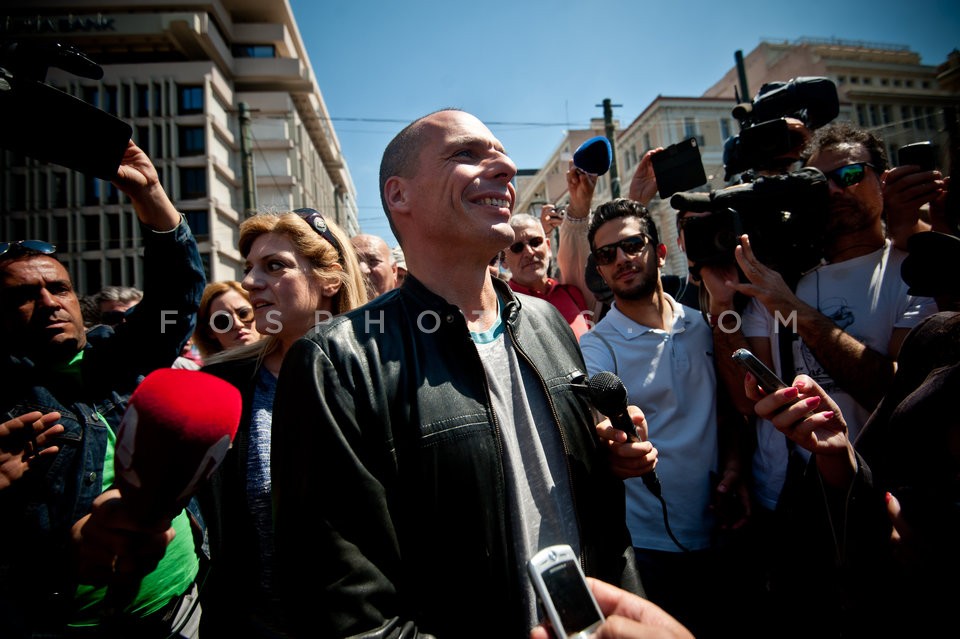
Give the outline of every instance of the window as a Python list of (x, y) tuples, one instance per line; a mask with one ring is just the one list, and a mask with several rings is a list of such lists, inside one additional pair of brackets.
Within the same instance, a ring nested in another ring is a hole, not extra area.
[(720, 121), (721, 141), (725, 141), (731, 137), (731, 126), (729, 118), (722, 118)]
[[(48, 180), (46, 172), (40, 172), (37, 176), (37, 209), (46, 209), (50, 207), (50, 203), (48, 187)], [(42, 237), (45, 235), (39, 235)]]
[(153, 83), (153, 90), (154, 112), (155, 116), (167, 115), (165, 108), (164, 110), (163, 95), (163, 89), (162, 85), (158, 83)]
[(85, 206), (91, 206), (98, 205), (100, 201), (100, 180), (91, 176), (87, 175), (84, 178), (84, 194), (83, 201)]
[(927, 128), (933, 130), (937, 130), (936, 114), (936, 110), (932, 107), (926, 107), (925, 111), (926, 113), (926, 118)]
[(91, 215), (85, 215), (82, 217), (83, 223), (83, 239), (81, 249), (85, 251), (90, 250), (96, 250), (100, 248), (100, 217), (98, 213)]
[(122, 272), (122, 260), (119, 258), (108, 258), (106, 263), (108, 274), (108, 281), (113, 285), (122, 285), (123, 281)]
[(153, 141), (154, 139), (155, 157), (159, 158), (167, 157), (166, 151), (166, 147), (164, 143), (163, 132), (163, 126), (160, 124), (154, 124), (154, 134)]
[(89, 259), (83, 261), (84, 265), (84, 271), (85, 275), (84, 282), (85, 285), (84, 289), (89, 294), (93, 294), (100, 290), (103, 286), (102, 278), (100, 268), (100, 259)]
[(53, 207), (59, 209), (66, 208), (67, 204), (67, 173), (53, 173)]
[(858, 104), (856, 107), (857, 120), (859, 125), (864, 126), (868, 125), (866, 118), (867, 117), (864, 105)]
[(883, 124), (889, 124), (893, 122), (892, 107), (889, 105), (884, 105), (881, 107), (882, 119)]
[(15, 210), (25, 210), (27, 203), (27, 179), (25, 174), (13, 174), (13, 189), (12, 208)]
[(201, 238), (208, 239), (210, 234), (209, 223), (209, 215), (205, 209), (200, 211), (186, 211), (184, 215), (191, 230), (199, 242)]
[(111, 249), (121, 248), (120, 215), (119, 213), (110, 213), (106, 215), (107, 227), (106, 248)]
[(181, 168), (179, 172), (180, 184), (180, 199), (192, 199), (205, 197), (207, 193), (206, 168)]
[(117, 116), (118, 108), (118, 90), (117, 86), (106, 86), (104, 91), (105, 103), (102, 109), (109, 113)]
[(56, 216), (54, 220), (53, 234), (50, 240), (57, 245), (59, 251), (66, 252), (69, 244), (69, 236), (68, 231), (69, 225), (69, 221), (68, 217), (62, 216)]
[(179, 94), (179, 100), (178, 105), (180, 114), (202, 113), (204, 106), (204, 95), (202, 86), (181, 86), (178, 88)]
[(138, 125), (135, 130), (135, 142), (149, 157), (150, 153), (149, 135), (150, 127), (148, 126), (142, 125)]
[(136, 116), (141, 117), (147, 117), (150, 115), (149, 110), (150, 105), (149, 94), (149, 85), (136, 84), (135, 88), (136, 98)]
[(913, 123), (912, 119), (911, 110), (909, 106), (901, 106), (901, 118), (903, 127), (908, 129), (913, 128)]
[(179, 135), (179, 157), (201, 155), (205, 153), (205, 128), (202, 126), (181, 126), (178, 131)]
[(684, 138), (696, 137), (697, 133), (696, 128), (696, 123), (694, 118), (690, 117), (684, 117)]
[(233, 56), (240, 58), (275, 58), (275, 46), (267, 44), (255, 45), (257, 44), (237, 44), (233, 46)]
[(132, 88), (127, 85), (123, 85), (120, 89), (121, 105), (120, 105), (123, 116), (128, 118), (132, 116), (132, 107), (131, 96)]
[(880, 124), (878, 108), (874, 103), (869, 106), (870, 119), (870, 123), (872, 126), (876, 126)]

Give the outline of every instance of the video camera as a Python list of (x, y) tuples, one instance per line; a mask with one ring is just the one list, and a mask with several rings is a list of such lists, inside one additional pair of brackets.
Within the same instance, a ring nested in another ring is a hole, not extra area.
[(723, 159), (726, 181), (735, 175), (750, 170), (782, 170), (799, 158), (799, 152), (806, 140), (805, 132), (792, 128), (785, 118), (793, 118), (800, 121), (809, 130), (816, 129), (834, 119), (839, 114), (839, 101), (835, 83), (826, 77), (798, 77), (787, 82), (773, 82), (762, 85), (753, 101), (737, 104), (731, 114), (740, 122), (740, 135), (729, 138), (724, 145)]
[(829, 189), (826, 176), (816, 168), (807, 167), (797, 171), (779, 175), (758, 177), (753, 182), (731, 186), (708, 193), (682, 192), (674, 194), (669, 203), (678, 211), (707, 212), (711, 215), (685, 218), (683, 222), (684, 240), (687, 258), (695, 264), (691, 269), (696, 277), (700, 266), (735, 263), (734, 251), (742, 234), (748, 234), (755, 254), (761, 262), (779, 272), (792, 288), (802, 273), (819, 263), (822, 253), (823, 237), (829, 205)]
[(80, 77), (98, 80), (103, 76), (102, 68), (75, 48), (56, 43), (32, 42), (0, 42), (0, 116), (5, 125), (0, 131), (0, 147), (46, 162), (53, 163), (107, 180), (114, 179), (132, 134), (132, 127), (125, 122), (83, 101), (44, 83), (49, 67), (56, 67)]

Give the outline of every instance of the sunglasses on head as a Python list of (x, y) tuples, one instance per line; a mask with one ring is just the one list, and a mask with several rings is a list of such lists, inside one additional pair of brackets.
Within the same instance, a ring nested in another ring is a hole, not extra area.
[(858, 162), (841, 167), (824, 174), (840, 188), (846, 188), (859, 183), (866, 177), (866, 167), (875, 168), (870, 162)]
[(635, 235), (616, 242), (596, 248), (592, 252), (597, 264), (601, 266), (609, 265), (616, 261), (618, 249), (623, 251), (626, 256), (633, 257), (641, 253), (644, 248), (648, 243), (647, 237), (643, 235)]
[(9, 253), (24, 253), (30, 251), (46, 255), (50, 255), (56, 253), (56, 246), (46, 242), (38, 240), (22, 240), (14, 242), (0, 242), (0, 257)]
[(512, 253), (519, 254), (523, 251), (525, 246), (529, 245), (532, 249), (536, 249), (542, 245), (545, 240), (544, 236), (535, 236), (525, 241), (519, 241), (511, 244), (509, 248)]
[(335, 248), (338, 254), (338, 261), (343, 265), (343, 249), (339, 242), (330, 230), (322, 214), (314, 208), (299, 208), (292, 211), (306, 221), (310, 227)]

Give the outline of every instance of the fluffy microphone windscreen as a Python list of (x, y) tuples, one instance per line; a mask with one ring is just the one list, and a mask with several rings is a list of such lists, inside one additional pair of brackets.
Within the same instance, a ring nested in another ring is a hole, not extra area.
[(603, 175), (609, 170), (612, 163), (612, 148), (608, 139), (603, 136), (597, 136), (587, 140), (574, 152), (573, 161), (575, 166), (588, 173), (599, 175)]
[(145, 519), (171, 518), (183, 507), (202, 481), (209, 477), (223, 459), (237, 431), (242, 408), (241, 396), (236, 388), (222, 379), (200, 371), (167, 368), (154, 371), (145, 377), (132, 395), (118, 431), (115, 459), (116, 484), (125, 498), (133, 504), (139, 516)]

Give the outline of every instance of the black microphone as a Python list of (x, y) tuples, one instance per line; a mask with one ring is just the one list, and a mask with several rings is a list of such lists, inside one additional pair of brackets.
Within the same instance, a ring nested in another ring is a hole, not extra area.
[(598, 175), (603, 175), (610, 169), (612, 162), (612, 148), (608, 139), (603, 136), (595, 136), (583, 142), (573, 154), (573, 162), (576, 167), (587, 173)]
[[(593, 405), (602, 414), (611, 420), (612, 425), (627, 434), (631, 441), (640, 441), (635, 427), (627, 409), (628, 401), (627, 389), (620, 378), (612, 372), (602, 371), (590, 377), (587, 383)], [(661, 497), (661, 486), (654, 469), (648, 473), (641, 475), (643, 482), (654, 496)]]

